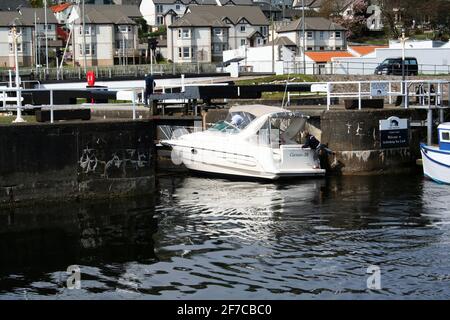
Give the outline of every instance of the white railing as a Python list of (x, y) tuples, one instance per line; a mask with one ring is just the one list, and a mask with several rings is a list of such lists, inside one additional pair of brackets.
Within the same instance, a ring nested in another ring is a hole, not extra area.
[[(445, 89), (450, 100), (450, 81), (436, 80), (410, 80), (400, 81), (386, 80), (384, 81), (352, 81), (330, 82), (326, 82), (327, 106), (328, 111), (331, 106), (331, 102), (333, 98), (358, 98), (358, 109), (361, 110), (363, 99), (373, 99), (374, 97), (370, 89), (373, 84), (387, 83), (388, 91), (375, 96), (378, 98), (387, 98), (391, 105), (394, 97), (402, 97), (404, 102), (404, 108), (409, 108), (411, 103), (410, 98), (416, 98), (418, 105), (430, 107), (433, 99), (436, 107), (443, 105)], [(339, 85), (343, 91), (338, 91)], [(400, 91), (395, 91), (396, 87)], [(345, 89), (341, 87), (346, 86)], [(348, 87), (350, 90), (346, 91)]]
[[(288, 82), (286, 86), (295, 85), (312, 85), (311, 91), (308, 95), (304, 92), (300, 93), (294, 92), (287, 92), (287, 104), (290, 105), (292, 97), (307, 97), (311, 94), (321, 95), (327, 99), (327, 111), (331, 108), (334, 100), (347, 98), (358, 100), (358, 109), (362, 109), (362, 101), (365, 99), (375, 99), (373, 98), (383, 99), (390, 104), (394, 104), (394, 99), (398, 97), (402, 97), (404, 102), (402, 105), (406, 108), (412, 106), (431, 107), (435, 106), (437, 108), (443, 107), (444, 96), (450, 101), (450, 80), (405, 80), (404, 82), (400, 80), (382, 80), (378, 81), (345, 81), (323, 82)], [(372, 84), (386, 84), (387, 90), (381, 94), (373, 95), (371, 91)], [(416, 101), (411, 101), (413, 97)]]
[[(0, 101), (2, 101), (2, 107), (0, 110), (5, 111), (9, 111), (16, 110), (19, 118), (22, 111), (28, 109), (35, 109), (50, 110), (50, 122), (54, 124), (54, 111), (57, 110), (67, 109), (67, 107), (60, 107), (54, 104), (54, 93), (58, 91), (67, 91), (67, 89), (27, 89), (11, 87), (0, 88)], [(145, 89), (137, 87), (121, 88), (115, 88), (109, 87), (107, 91), (114, 91), (131, 92), (131, 99), (122, 99), (125, 100), (131, 100), (132, 119), (137, 120), (137, 107), (139, 103), (138, 97), (140, 93), (142, 98), (141, 103), (142, 103), (145, 96)], [(37, 105), (21, 105), (24, 100), (23, 94), (27, 92), (49, 92), (49, 104)], [(100, 105), (87, 103), (88, 106), (95, 106), (101, 109)], [(92, 91), (102, 91), (103, 88), (96, 89), (92, 87)], [(15, 96), (7, 95), (14, 92)], [(117, 104), (108, 104), (108, 106), (113, 106)], [(14, 102), (14, 104), (9, 104), (6, 102)], [(119, 100), (116, 96), (116, 100)]]

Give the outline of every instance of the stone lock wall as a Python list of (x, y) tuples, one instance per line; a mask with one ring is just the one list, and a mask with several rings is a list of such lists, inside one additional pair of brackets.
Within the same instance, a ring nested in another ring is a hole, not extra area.
[(409, 169), (415, 165), (416, 159), (420, 158), (419, 144), (426, 138), (426, 128), (421, 127), (417, 128), (410, 128), (409, 147), (405, 148), (382, 149), (380, 143), (379, 120), (387, 119), (392, 116), (403, 118), (418, 120), (426, 117), (425, 113), (417, 110), (392, 109), (391, 110), (373, 110), (351, 110), (353, 111), (343, 110), (324, 112), (320, 118), (321, 142), (329, 145), (329, 147), (337, 154), (329, 158), (330, 166), (333, 171), (344, 174), (379, 173), (397, 171)]
[(99, 198), (143, 194), (152, 192), (155, 184), (154, 157), (154, 128), (153, 121), (76, 122), (52, 124), (33, 124), (0, 126), (0, 205), (26, 201), (64, 200), (78, 198)]

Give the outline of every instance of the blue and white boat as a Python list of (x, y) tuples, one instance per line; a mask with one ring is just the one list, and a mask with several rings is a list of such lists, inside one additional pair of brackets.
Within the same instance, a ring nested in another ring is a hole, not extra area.
[(425, 176), (426, 176), (437, 182), (441, 183), (450, 184), (450, 123), (442, 123), (438, 128), (439, 146), (429, 146), (425, 144), (420, 145), (422, 157), (423, 168)]

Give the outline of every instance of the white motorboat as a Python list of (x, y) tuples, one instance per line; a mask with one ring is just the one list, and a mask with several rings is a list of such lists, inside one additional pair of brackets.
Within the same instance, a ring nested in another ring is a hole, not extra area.
[(441, 183), (450, 184), (450, 123), (444, 123), (438, 126), (439, 146), (431, 146), (424, 144), (420, 144), (424, 174), (426, 176), (437, 182)]
[[(325, 175), (325, 170), (321, 169), (316, 150), (305, 148), (297, 142), (300, 133), (304, 128), (308, 117), (298, 112), (292, 112), (285, 109), (260, 105), (251, 105), (249, 106), (236, 106), (231, 108), (226, 119), (215, 124), (206, 131), (182, 134), (177, 134), (169, 140), (161, 141), (161, 145), (172, 146), (172, 161), (176, 164), (184, 164), (188, 169), (203, 172), (227, 175), (249, 177), (274, 180), (285, 177), (321, 176)], [(239, 123), (233, 122), (237, 115)]]

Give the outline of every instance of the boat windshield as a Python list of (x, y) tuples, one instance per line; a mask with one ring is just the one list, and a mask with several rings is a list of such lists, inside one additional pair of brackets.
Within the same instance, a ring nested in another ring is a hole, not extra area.
[(240, 129), (227, 121), (220, 121), (216, 123), (213, 126), (207, 130), (210, 131), (215, 131), (233, 134), (236, 134), (240, 132)]
[(250, 113), (244, 112), (230, 112), (225, 120), (218, 122), (212, 126), (209, 130), (212, 131), (216, 131), (225, 132), (233, 134), (239, 133), (239, 132), (247, 127), (256, 117)]

